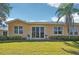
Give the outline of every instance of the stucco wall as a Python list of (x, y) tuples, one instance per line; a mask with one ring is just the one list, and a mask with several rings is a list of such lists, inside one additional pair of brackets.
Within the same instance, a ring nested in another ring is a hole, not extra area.
[(3, 35), (3, 30), (0, 30), (0, 35)]
[[(25, 37), (26, 36), (27, 36), (29, 29), (29, 28), (28, 24), (24, 23), (20, 21), (15, 21), (8, 24), (8, 34), (11, 35), (20, 35)], [(15, 34), (14, 31), (14, 26), (23, 26), (23, 34)]]
[(17, 34), (23, 36), (23, 37), (27, 37), (28, 33), (29, 34), (31, 35), (32, 31), (32, 27), (38, 27), (36, 26), (40, 27), (41, 26), (45, 28), (45, 34), (49, 36), (54, 36), (54, 31), (53, 30), (55, 26), (62, 26), (63, 28), (63, 35), (67, 35), (68, 34), (67, 29), (67, 25), (65, 23), (64, 25), (60, 24), (30, 24), (20, 21), (17, 20), (9, 23), (8, 24), (8, 34), (11, 35), (16, 35), (14, 32), (14, 26), (23, 26), (23, 34)]

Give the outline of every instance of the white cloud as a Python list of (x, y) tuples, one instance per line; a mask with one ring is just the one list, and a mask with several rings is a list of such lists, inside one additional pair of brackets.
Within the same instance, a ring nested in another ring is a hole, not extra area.
[[(74, 15), (73, 13), (74, 21), (74, 22), (79, 23), (79, 16), (76, 12)], [(59, 19), (55, 16), (50, 19), (54, 22), (55, 22)], [(64, 22), (65, 21), (65, 17), (62, 17), (59, 22)]]
[(77, 13), (73, 14), (74, 17), (74, 21), (77, 23), (79, 23), (79, 15)]
[(51, 20), (53, 21), (57, 21), (58, 18), (56, 17), (52, 17)]
[(58, 8), (60, 4), (61, 3), (48, 3), (49, 6)]
[(48, 20), (28, 20), (28, 22), (48, 22)]
[(16, 18), (7, 18), (6, 21), (14, 20)]
[[(58, 18), (58, 17), (55, 16), (50, 19), (54, 22), (57, 22)], [(64, 22), (65, 20), (63, 16), (59, 21), (60, 22)]]

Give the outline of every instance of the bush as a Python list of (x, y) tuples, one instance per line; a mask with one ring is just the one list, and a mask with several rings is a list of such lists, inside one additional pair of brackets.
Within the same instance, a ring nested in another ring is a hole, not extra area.
[(0, 41), (2, 41), (7, 40), (7, 36), (0, 36)]
[(23, 40), (22, 36), (0, 36), (0, 41), (11, 40)]
[(69, 36), (51, 36), (50, 35), (49, 40), (57, 40), (68, 41), (79, 41), (79, 36), (70, 36), (70, 39)]
[(23, 40), (22, 36), (9, 36), (8, 35), (7, 40)]

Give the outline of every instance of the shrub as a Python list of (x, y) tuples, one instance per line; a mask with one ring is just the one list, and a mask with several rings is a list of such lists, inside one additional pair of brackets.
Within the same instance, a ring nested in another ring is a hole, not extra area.
[(0, 36), (0, 41), (2, 41), (7, 40), (7, 36)]
[(22, 36), (8, 36), (7, 40), (22, 40), (23, 39)]
[(70, 36), (70, 39), (69, 36), (51, 36), (50, 35), (49, 40), (60, 40), (64, 41), (62, 40), (67, 41), (79, 41), (79, 36)]
[(0, 36), (0, 41), (11, 40), (24, 40), (22, 36)]

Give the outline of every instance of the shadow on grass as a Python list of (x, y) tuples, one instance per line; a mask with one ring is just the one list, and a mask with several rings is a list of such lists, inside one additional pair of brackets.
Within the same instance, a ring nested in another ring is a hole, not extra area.
[(79, 51), (69, 50), (62, 48), (62, 50), (66, 51), (67, 53), (76, 54), (74, 55), (79, 55)]
[[(64, 42), (67, 46), (69, 46), (79, 49), (79, 43), (79, 42), (75, 41), (72, 41), (72, 43)], [(69, 49), (71, 50), (69, 50), (64, 48), (61, 49), (67, 52), (72, 54), (79, 55), (79, 50), (78, 51), (74, 50)]]
[(72, 43), (64, 42), (67, 46), (72, 46), (70, 47), (78, 48), (79, 50), (79, 42), (77, 41), (72, 41)]

